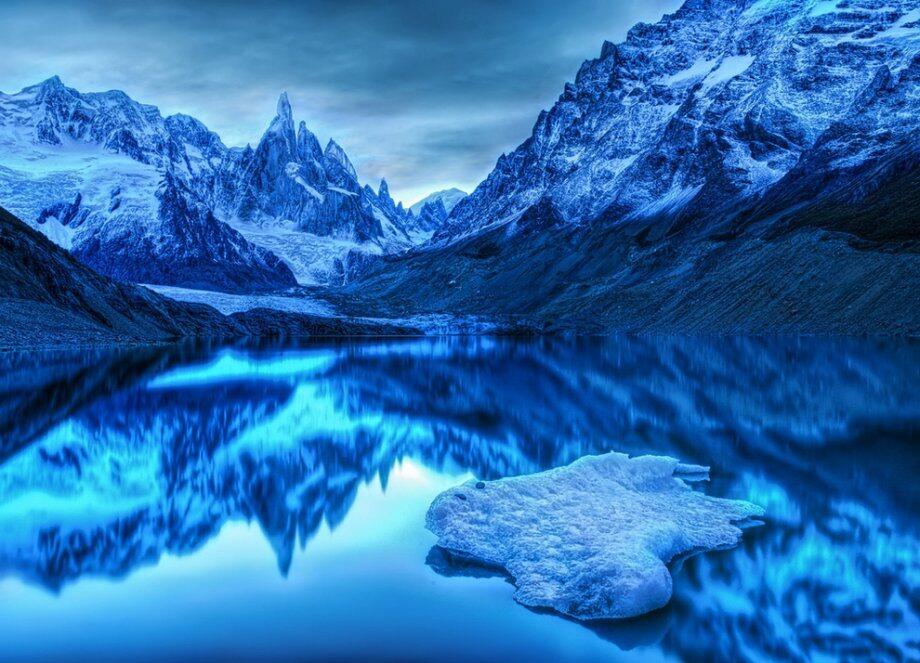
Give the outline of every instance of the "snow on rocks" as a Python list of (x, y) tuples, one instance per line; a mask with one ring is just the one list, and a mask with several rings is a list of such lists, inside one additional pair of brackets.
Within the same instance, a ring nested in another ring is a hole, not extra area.
[(584, 457), (567, 466), (528, 476), (513, 477), (490, 482), (471, 481), (440, 494), (431, 505), (426, 518), (426, 527), (438, 536), (438, 545), (454, 555), (508, 571), (517, 588), (515, 599), (525, 606), (551, 609), (581, 620), (635, 617), (666, 605), (672, 596), (672, 580), (666, 564), (681, 555), (736, 546), (743, 535), (739, 526), (764, 513), (760, 507), (744, 502), (711, 497), (691, 489), (686, 482), (708, 479), (708, 468), (683, 464), (669, 457), (645, 456), (632, 458), (618, 452)]

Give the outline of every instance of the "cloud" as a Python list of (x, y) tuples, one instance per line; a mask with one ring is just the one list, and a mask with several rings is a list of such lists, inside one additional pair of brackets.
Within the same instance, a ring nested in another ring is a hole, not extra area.
[(0, 62), (0, 90), (13, 91), (56, 73), (79, 90), (123, 89), (135, 99), (160, 106), (164, 113), (184, 112), (199, 118), (231, 144), (256, 142), (271, 118), (279, 91), (288, 90), (296, 113), (322, 138), (336, 137), (352, 158), (363, 180), (374, 181), (385, 175), (395, 193), (410, 201), (433, 189), (456, 185), (470, 189), (488, 173), (498, 156), (526, 139), (540, 109), (550, 106), (584, 59), (596, 56), (604, 39), (621, 40), (629, 27), (639, 20), (653, 21), (680, 4), (679, 0), (507, 0), (450, 0), (339, 0), (238, 2), (161, 0), (157, 2), (116, 2), (109, 0), (5, 0), (0, 6), (0, 24), (5, 26), (4, 58)]

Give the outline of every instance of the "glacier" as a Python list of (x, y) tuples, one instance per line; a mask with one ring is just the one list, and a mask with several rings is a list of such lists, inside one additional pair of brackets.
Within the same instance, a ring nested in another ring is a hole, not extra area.
[(666, 564), (681, 555), (736, 546), (743, 533), (738, 527), (763, 514), (763, 509), (747, 502), (710, 497), (690, 489), (686, 482), (708, 478), (708, 468), (682, 464), (673, 458), (654, 456), (631, 457), (613, 452), (598, 456), (584, 457), (567, 466), (532, 475), (507, 478), (489, 482), (473, 480), (439, 495), (429, 509), (425, 524), (438, 538), (438, 546), (456, 556), (507, 570), (517, 588), (515, 599), (525, 606), (550, 609), (583, 620), (636, 617), (665, 606), (672, 596), (672, 580)]

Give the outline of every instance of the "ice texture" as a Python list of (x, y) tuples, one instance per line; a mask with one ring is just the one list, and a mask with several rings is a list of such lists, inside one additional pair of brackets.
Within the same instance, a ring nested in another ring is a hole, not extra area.
[(739, 525), (752, 523), (750, 519), (764, 514), (761, 508), (746, 502), (711, 497), (691, 489), (686, 482), (708, 478), (708, 468), (682, 464), (670, 457), (646, 456), (631, 458), (625, 454), (611, 453), (598, 456), (586, 456), (564, 467), (535, 474), (488, 482), (471, 481), (442, 493), (433, 501), (426, 518), (427, 528), (438, 536), (438, 545), (453, 555), (507, 570), (517, 588), (514, 599), (526, 606), (551, 609), (581, 620), (635, 617), (667, 605), (672, 595), (672, 579), (666, 564), (680, 555), (735, 546), (743, 536)]

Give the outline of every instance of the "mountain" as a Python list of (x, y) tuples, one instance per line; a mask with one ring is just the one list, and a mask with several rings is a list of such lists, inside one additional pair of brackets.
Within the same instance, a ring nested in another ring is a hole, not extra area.
[(93, 268), (119, 280), (214, 288), (231, 292), (273, 290), (297, 284), (292, 273), (276, 256), (254, 245), (213, 215), (194, 185), (206, 159), (216, 160), (222, 146), (215, 137), (189, 118), (164, 119), (156, 108), (138, 104), (120, 92), (81, 95), (55, 77), (14, 95), (0, 95), (0, 202)]
[(355, 168), (342, 147), (331, 139), (324, 149), (302, 121), (296, 128), (287, 94), (281, 94), (276, 115), (256, 148), (232, 148), (225, 151), (222, 162), (214, 174), (213, 185), (205, 181), (204, 187), (218, 215), (225, 218), (251, 242), (278, 255), (290, 266), (301, 283), (323, 283), (336, 276), (338, 263), (348, 252), (375, 253), (407, 248), (413, 241), (405, 227), (409, 215), (390, 198), (386, 181), (381, 182), (379, 193), (359, 183)]
[(449, 214), (457, 204), (469, 195), (469, 194), (457, 188), (451, 188), (432, 193), (416, 203), (412, 205), (409, 209), (413, 214), (418, 215), (426, 204), (440, 201), (443, 205)]
[(234, 333), (233, 325), (210, 307), (181, 304), (155, 294), (142, 287), (120, 284), (98, 274), (42, 235), (0, 208), (0, 345), (60, 344), (133, 340), (162, 341), (183, 336)]
[(914, 294), (920, 286), (920, 220), (918, 214), (920, 13), (913, 2), (808, 0), (689, 0), (657, 24), (634, 26), (623, 44), (605, 43), (598, 59), (585, 62), (552, 109), (540, 114), (531, 137), (512, 153), (502, 156), (488, 178), (455, 207), (430, 244), (402, 256), (363, 261), (346, 279), (353, 296), (386, 303), (392, 311), (434, 310), (537, 315), (551, 328), (698, 331), (920, 332), (920, 307)]
[(0, 96), (0, 203), (95, 269), (118, 280), (239, 292), (269, 291), (321, 280), (331, 273), (335, 259), (353, 249), (381, 253), (393, 244), (404, 250), (413, 240), (402, 226), (409, 215), (399, 206), (380, 205), (382, 196), (365, 197), (353, 167), (342, 148), (331, 140), (324, 151), (302, 121), (296, 129), (286, 94), (279, 99), (276, 116), (256, 147), (229, 148), (199, 121), (186, 115), (162, 116), (157, 108), (136, 102), (120, 91), (82, 94), (55, 77), (15, 94)]
[[(600, 58), (585, 63), (551, 110), (540, 114), (530, 139), (499, 161), (496, 168), (468, 199), (458, 205), (442, 238), (514, 218), (543, 198), (551, 200), (566, 222), (583, 223), (605, 214), (614, 222), (640, 226), (662, 216), (672, 225), (703, 218), (725, 218), (775, 187), (796, 168), (851, 169), (899, 146), (915, 147), (917, 90), (915, 82), (919, 11), (913, 2), (806, 0), (772, 2), (765, 0), (688, 0), (680, 10), (656, 24), (634, 26), (623, 45), (604, 44)], [(820, 153), (851, 121), (861, 144), (850, 147), (837, 141), (838, 155)]]
[(140, 286), (119, 283), (97, 273), (43, 235), (0, 207), (0, 347), (67, 346), (121, 342), (156, 343), (191, 337), (295, 336), (411, 333), (415, 330), (382, 324), (347, 321), (258, 309), (226, 316), (206, 305), (177, 302)]

